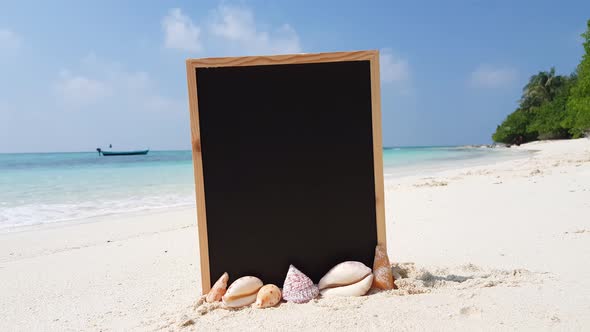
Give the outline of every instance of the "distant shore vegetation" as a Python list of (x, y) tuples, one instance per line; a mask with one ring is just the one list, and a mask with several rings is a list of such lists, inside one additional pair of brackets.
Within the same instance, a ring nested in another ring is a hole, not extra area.
[(495, 142), (510, 144), (518, 144), (536, 140), (557, 139), (579, 138), (590, 134), (590, 20), (587, 21), (587, 31), (581, 35), (584, 40), (583, 44), (585, 52), (575, 72), (569, 75), (557, 75), (554, 67), (547, 71), (542, 71), (532, 76), (523, 89), (523, 94), (519, 102), (519, 107), (504, 120), (497, 128), (492, 137)]

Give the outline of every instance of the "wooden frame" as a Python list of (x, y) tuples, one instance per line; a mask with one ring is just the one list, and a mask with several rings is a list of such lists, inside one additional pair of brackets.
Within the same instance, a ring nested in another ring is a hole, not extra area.
[(197, 212), (197, 224), (199, 239), (201, 278), (203, 294), (207, 293), (211, 287), (207, 230), (205, 198), (203, 169), (201, 149), (196, 74), (196, 68), (217, 67), (227, 67), (269, 65), (298, 64), (351, 61), (370, 61), (371, 80), (372, 116), (373, 150), (374, 162), (375, 194), (377, 233), (377, 242), (385, 246), (386, 240), (382, 149), (381, 104), (379, 62), (379, 53), (376, 49), (368, 51), (361, 51), (287, 55), (234, 57), (214, 58), (187, 59), (186, 62), (192, 146)]

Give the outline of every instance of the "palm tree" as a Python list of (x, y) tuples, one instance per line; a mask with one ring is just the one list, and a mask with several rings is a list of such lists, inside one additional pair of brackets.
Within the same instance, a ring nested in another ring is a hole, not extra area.
[(522, 110), (528, 110), (532, 107), (539, 106), (545, 102), (552, 101), (560, 87), (561, 87), (566, 80), (563, 76), (555, 74), (555, 68), (553, 67), (548, 71), (542, 71), (535, 75), (531, 76), (527, 85), (523, 89), (523, 94), (520, 101)]

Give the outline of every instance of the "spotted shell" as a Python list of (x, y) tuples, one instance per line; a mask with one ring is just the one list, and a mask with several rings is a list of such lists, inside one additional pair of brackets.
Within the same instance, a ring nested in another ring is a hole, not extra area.
[(267, 284), (262, 287), (258, 292), (255, 304), (256, 308), (266, 308), (274, 306), (278, 304), (281, 300), (281, 291), (276, 285), (272, 284)]

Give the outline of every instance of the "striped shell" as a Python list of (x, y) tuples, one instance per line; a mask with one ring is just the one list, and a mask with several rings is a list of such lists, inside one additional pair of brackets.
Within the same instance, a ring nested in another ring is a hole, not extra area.
[(317, 286), (313, 284), (312, 280), (292, 265), (290, 265), (283, 287), (283, 299), (289, 302), (300, 303), (306, 303), (318, 296), (319, 290)]

